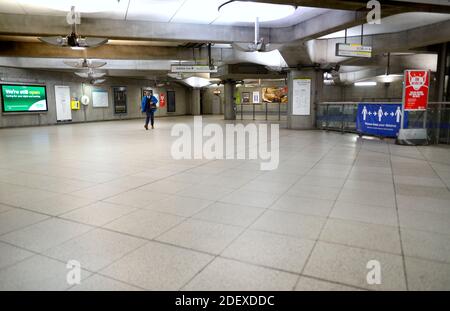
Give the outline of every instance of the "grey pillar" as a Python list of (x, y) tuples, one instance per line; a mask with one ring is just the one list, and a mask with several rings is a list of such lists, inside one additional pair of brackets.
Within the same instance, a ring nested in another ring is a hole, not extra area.
[(442, 43), (439, 48), (438, 59), (437, 72), (436, 76), (437, 80), (437, 89), (435, 99), (436, 102), (444, 102), (445, 77), (447, 66), (447, 58), (449, 55), (450, 51), (447, 51), (448, 47), (447, 43)]
[(192, 91), (191, 108), (191, 114), (194, 115), (200, 115), (200, 89), (196, 88), (195, 87)]
[(236, 84), (235, 81), (227, 80), (224, 84), (224, 98), (225, 96), (224, 105), (224, 119), (227, 120), (236, 120), (235, 100), (234, 96), (235, 92), (235, 88)]
[[(318, 103), (320, 102), (323, 90), (323, 74), (321, 71), (313, 69), (305, 69), (300, 71), (298, 70), (293, 70), (289, 71), (288, 76), (288, 104), (287, 127), (290, 129), (314, 129), (316, 126), (316, 108)], [(294, 98), (293, 89), (294, 80), (298, 78), (311, 79), (310, 106), (310, 115), (293, 115), (293, 99)]]

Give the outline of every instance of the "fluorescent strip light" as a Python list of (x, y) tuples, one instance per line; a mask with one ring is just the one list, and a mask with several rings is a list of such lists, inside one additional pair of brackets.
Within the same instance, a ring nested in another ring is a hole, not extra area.
[(377, 82), (373, 81), (367, 81), (363, 82), (356, 82), (355, 81), (354, 86), (376, 86), (377, 84)]

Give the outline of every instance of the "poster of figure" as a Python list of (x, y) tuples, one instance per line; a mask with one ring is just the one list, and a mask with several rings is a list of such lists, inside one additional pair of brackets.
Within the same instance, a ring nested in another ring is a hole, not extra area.
[(288, 101), (287, 92), (287, 88), (285, 87), (269, 87), (265, 88), (262, 88), (262, 98), (263, 102), (272, 103), (287, 103)]
[(249, 104), (250, 102), (250, 92), (243, 92), (242, 95), (242, 103), (245, 104)]

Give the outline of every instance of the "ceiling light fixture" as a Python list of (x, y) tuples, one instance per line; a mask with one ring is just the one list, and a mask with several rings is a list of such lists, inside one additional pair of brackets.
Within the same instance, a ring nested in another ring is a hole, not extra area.
[(182, 81), (192, 87), (197, 88), (199, 88), (207, 86), (211, 84), (211, 83), (208, 79), (197, 77), (190, 77)]
[(357, 86), (376, 86), (377, 84), (377, 82), (373, 81), (365, 81), (361, 82), (355, 82), (354, 85)]
[(265, 22), (277, 20), (290, 16), (295, 12), (296, 8), (295, 6), (289, 5), (272, 4), (246, 1), (241, 1), (231, 0), (224, 3), (218, 7), (218, 10), (222, 16), (221, 17), (226, 19), (226, 20), (238, 22), (254, 22), (257, 17), (260, 22)]

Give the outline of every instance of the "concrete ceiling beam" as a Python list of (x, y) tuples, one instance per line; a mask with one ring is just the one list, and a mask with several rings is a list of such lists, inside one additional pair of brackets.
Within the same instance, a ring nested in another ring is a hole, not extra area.
[[(352, 11), (365, 9), (367, 4), (368, 0), (338, 0), (340, 1), (332, 0), (251, 0), (257, 2), (289, 5), (310, 7), (334, 9), (337, 10), (350, 10)], [(405, 12), (423, 12), (446, 13), (450, 13), (450, 5), (448, 4), (429, 3), (429, 2), (420, 3), (416, 1), (402, 1), (382, 0), (381, 3), (383, 9), (393, 10)]]
[[(226, 26), (191, 24), (166, 23), (142, 21), (130, 21), (88, 18), (82, 18), (81, 24), (78, 29), (79, 33), (84, 36), (88, 36), (105, 37), (111, 39), (146, 40), (157, 40), (191, 42), (209, 42), (216, 43), (239, 42), (252, 42), (254, 39), (254, 27)], [(0, 34), (7, 35), (34, 36), (46, 36), (65, 35), (69, 34), (71, 30), (64, 17), (14, 14), (6, 14), (0, 13)], [(262, 37), (269, 37), (269, 29), (263, 28), (260, 31)]]

